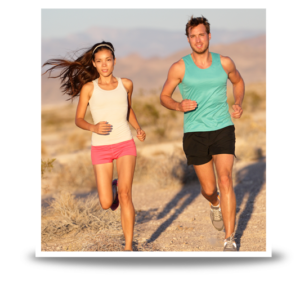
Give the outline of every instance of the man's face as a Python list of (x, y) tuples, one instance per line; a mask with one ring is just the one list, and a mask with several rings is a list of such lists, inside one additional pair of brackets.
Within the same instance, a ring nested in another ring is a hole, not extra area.
[(193, 51), (198, 54), (202, 54), (206, 52), (208, 49), (209, 45), (209, 41), (211, 38), (211, 34), (206, 32), (206, 28), (205, 28), (204, 24), (199, 24), (198, 26), (191, 28), (190, 26), (189, 31), (189, 35), (187, 39)]

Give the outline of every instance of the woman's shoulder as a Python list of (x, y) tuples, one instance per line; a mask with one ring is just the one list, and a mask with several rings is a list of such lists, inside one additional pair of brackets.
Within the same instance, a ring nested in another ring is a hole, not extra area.
[(87, 96), (91, 97), (91, 95), (94, 89), (94, 85), (93, 81), (89, 82), (88, 82), (83, 85), (81, 91), (80, 90), (81, 94), (85, 95), (89, 95)]
[(127, 78), (121, 78), (121, 80), (123, 84), (126, 89), (126, 90), (130, 90), (133, 86), (133, 84), (132, 80), (131, 80)]
[(92, 90), (94, 88), (94, 84), (92, 80), (91, 82), (88, 82), (83, 85), (82, 90), (84, 89), (87, 90)]

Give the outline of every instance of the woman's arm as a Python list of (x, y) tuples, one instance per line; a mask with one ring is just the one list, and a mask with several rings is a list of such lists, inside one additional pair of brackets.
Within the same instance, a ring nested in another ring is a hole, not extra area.
[(82, 88), (80, 93), (79, 100), (76, 113), (75, 122), (76, 126), (84, 130), (86, 130), (100, 134), (107, 135), (111, 130), (111, 125), (106, 121), (102, 121), (96, 124), (91, 124), (84, 120), (85, 115), (86, 111), (91, 95), (93, 91), (93, 83), (90, 82), (85, 84)]
[(136, 131), (137, 133), (137, 137), (140, 141), (144, 141), (146, 137), (146, 135), (144, 131), (141, 128), (138, 122), (135, 114), (131, 106), (132, 95), (133, 89), (133, 84), (131, 80), (130, 79), (122, 78), (122, 81), (124, 86), (127, 91), (128, 95), (128, 113), (129, 111), (128, 117), (128, 121)]

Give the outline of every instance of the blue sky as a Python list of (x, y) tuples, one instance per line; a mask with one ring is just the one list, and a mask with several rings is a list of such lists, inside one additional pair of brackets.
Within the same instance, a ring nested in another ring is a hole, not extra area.
[(133, 28), (150, 28), (171, 30), (176, 31), (180, 31), (184, 30), (187, 21), (191, 15), (198, 16), (204, 15), (209, 21), (212, 28), (216, 29), (239, 30), (253, 30), (266, 32), (266, 9), (41, 9), (42, 33), (42, 38), (47, 38), (62, 37), (74, 33), (82, 32), (92, 26), (110, 27), (130, 29)]

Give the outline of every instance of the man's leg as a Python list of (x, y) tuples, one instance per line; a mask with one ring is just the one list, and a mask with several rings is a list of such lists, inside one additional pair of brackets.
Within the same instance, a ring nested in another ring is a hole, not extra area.
[(221, 211), (220, 207), (221, 203), (219, 201), (216, 184), (216, 181), (213, 166), (213, 161), (212, 158), (209, 162), (201, 165), (193, 165), (201, 185), (201, 191), (203, 195), (211, 204), (210, 212), (210, 216), (213, 226), (219, 231), (223, 230), (224, 229), (224, 225)]
[(201, 165), (193, 165), (197, 176), (201, 185), (201, 191), (203, 196), (214, 206), (218, 205), (219, 201), (218, 202), (217, 192), (216, 181), (213, 166), (213, 160), (212, 158), (209, 162)]
[(213, 155), (213, 159), (215, 164), (218, 178), (218, 183), (220, 191), (221, 199), (221, 209), (224, 223), (225, 231), (225, 239), (229, 237), (234, 233), (236, 212), (236, 199), (235, 194), (233, 188), (232, 175), (232, 171), (234, 159), (234, 155), (230, 154), (216, 154), (218, 155)]

